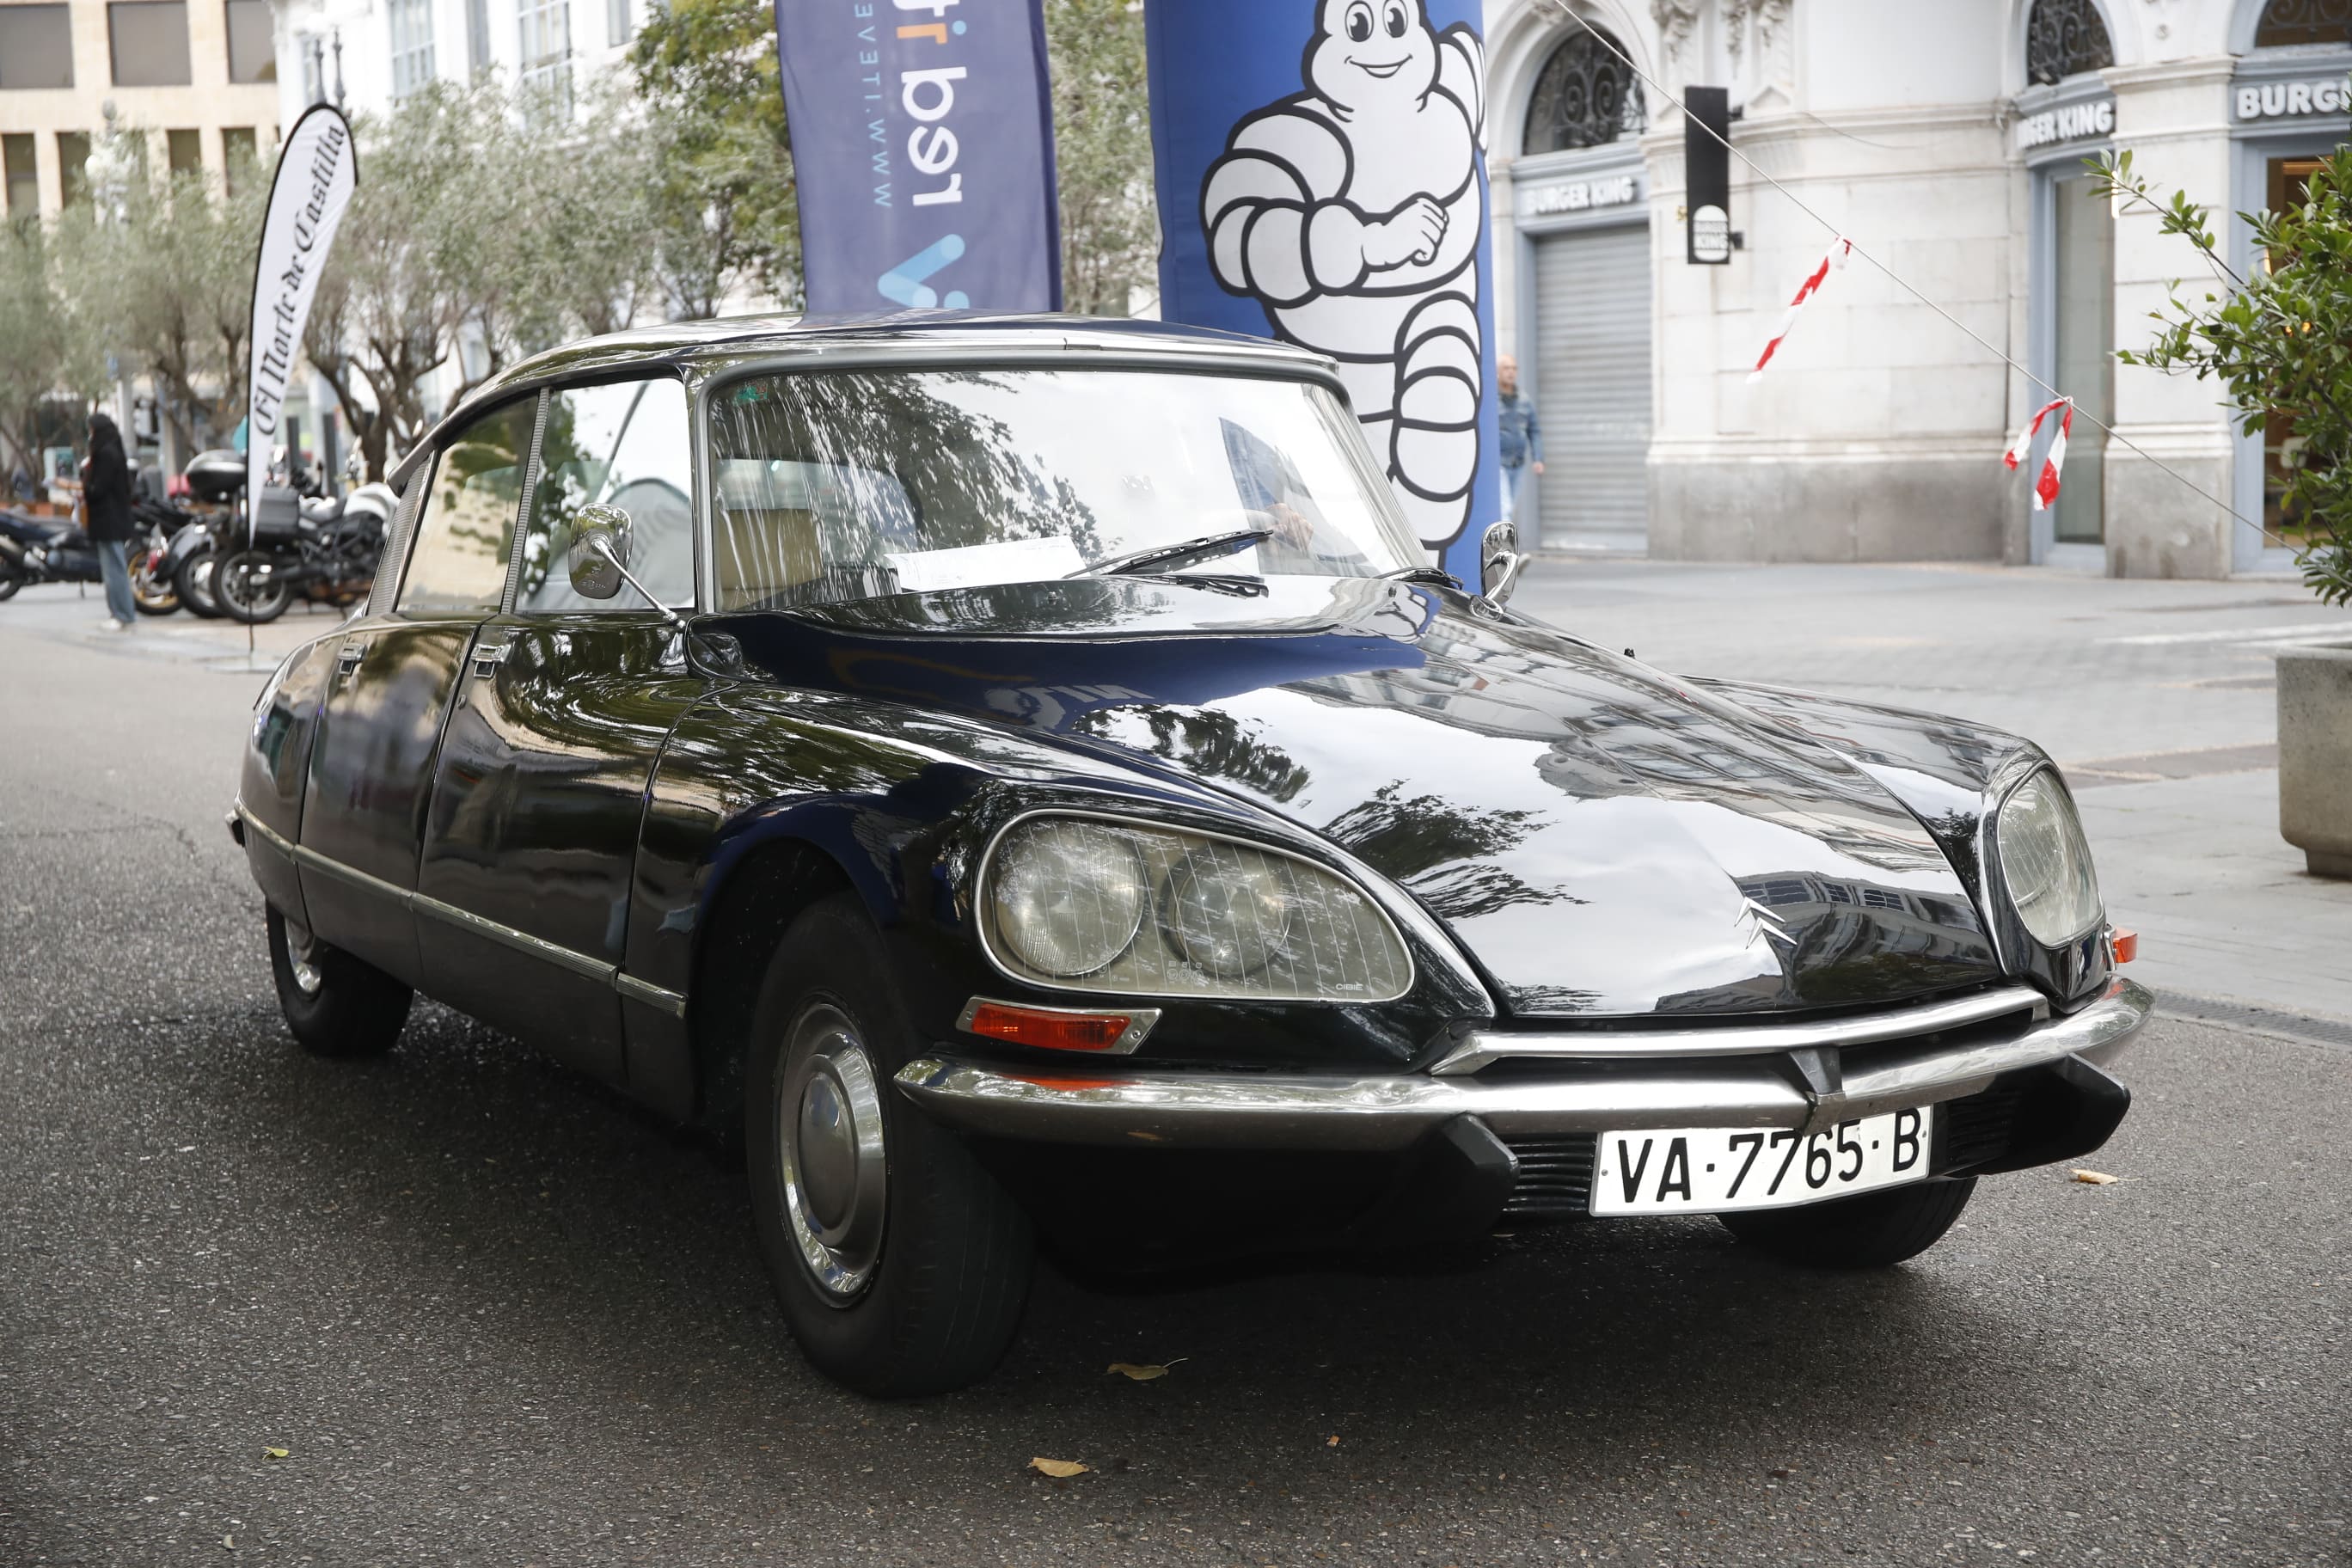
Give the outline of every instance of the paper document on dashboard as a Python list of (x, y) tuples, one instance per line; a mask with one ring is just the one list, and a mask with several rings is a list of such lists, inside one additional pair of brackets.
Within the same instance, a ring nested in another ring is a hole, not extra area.
[(925, 552), (888, 552), (886, 557), (902, 592), (923, 592), (972, 586), (1052, 580), (1071, 576), (1086, 565), (1070, 538), (1059, 535)]

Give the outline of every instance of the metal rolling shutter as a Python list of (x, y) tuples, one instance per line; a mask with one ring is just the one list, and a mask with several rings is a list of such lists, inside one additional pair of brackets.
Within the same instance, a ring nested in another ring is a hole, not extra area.
[(1646, 454), (1652, 433), (1649, 229), (1642, 224), (1540, 237), (1536, 243), (1537, 401), (1544, 434), (1547, 475), (1523, 490), (1521, 536), (1556, 547), (1642, 549), (1646, 538)]

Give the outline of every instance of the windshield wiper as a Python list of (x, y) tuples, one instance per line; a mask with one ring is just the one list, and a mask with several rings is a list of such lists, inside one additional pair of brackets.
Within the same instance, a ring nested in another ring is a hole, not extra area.
[(1275, 530), (1268, 528), (1250, 528), (1224, 531), (1174, 544), (1156, 546), (1107, 558), (1066, 575), (1072, 578), (1148, 572), (1220, 554), (1229, 554), (1274, 537)]

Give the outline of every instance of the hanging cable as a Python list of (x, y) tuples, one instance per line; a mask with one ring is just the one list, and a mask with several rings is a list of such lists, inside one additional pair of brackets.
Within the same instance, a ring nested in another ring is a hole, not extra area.
[[(1852, 242), (1843, 232), (1708, 125), (1691, 117), (1679, 98), (1663, 87), (1601, 31), (1569, 7), (1564, 0), (1545, 0), (1553, 10), (1583, 29), (1588, 36), (1685, 117), (1685, 125), (1695, 124), (1721, 143), (1727, 153), (1810, 217), (1846, 243), (1853, 255), (1868, 263), (1917, 301), (1931, 310), (2004, 364), (2055, 399), (2066, 395), (1977, 332), (1858, 244)], [(2114, 426), (2075, 405), (2074, 412), (2126, 448), (2265, 539), (2287, 548), (2287, 541), (2249, 518), (2116, 430)]]

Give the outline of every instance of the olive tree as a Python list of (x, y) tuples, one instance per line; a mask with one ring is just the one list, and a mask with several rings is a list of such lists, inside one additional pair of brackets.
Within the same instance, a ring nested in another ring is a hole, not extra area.
[(0, 437), (31, 473), (38, 468), (43, 405), (59, 388), (94, 386), (100, 375), (89, 341), (79, 333), (60, 286), (60, 271), (49, 237), (37, 223), (21, 222), (0, 226)]
[(1139, 0), (1048, 0), (1045, 11), (1051, 68), (1064, 290), (1067, 310), (1122, 317), (1129, 312), (1132, 290), (1154, 283), (1158, 227), (1153, 192), (1143, 19)]
[(677, 0), (652, 12), (630, 56), (646, 141), (649, 236), (666, 314), (678, 319), (716, 316), (730, 296), (749, 287), (790, 306), (801, 298), (799, 223), (772, 16), (767, 0)]
[(2296, 540), (2296, 561), (2307, 585), (2325, 604), (2352, 604), (2352, 149), (2339, 149), (2315, 169), (2301, 199), (2278, 211), (2239, 215), (2251, 226), (2258, 264), (2243, 278), (2221, 258), (2210, 212), (2177, 191), (2162, 199), (2133, 171), (2130, 153), (2089, 161), (2105, 194), (2123, 210), (2142, 205), (2158, 214), (2163, 233), (2185, 238), (2202, 253), (2219, 285), (2192, 302), (2174, 284), (2166, 310), (2151, 313), (2161, 328), (2147, 348), (2118, 352), (2120, 361), (2221, 383), (2244, 432), (2292, 422), (2282, 515)]
[(628, 325), (639, 310), (654, 269), (644, 243), (645, 132), (604, 89), (593, 86), (580, 116), (567, 100), (509, 91), (494, 77), (464, 87), (437, 83), (403, 100), (390, 115), (357, 124), (362, 178), (328, 261), (304, 335), (305, 354), (341, 403), (369, 477), (381, 478), (393, 457), (414, 444), (440, 408), (427, 404), (446, 365), (457, 367), (449, 405), (518, 359), (574, 336)]
[[(137, 157), (116, 151), (128, 174), (103, 200), (78, 204), (58, 216), (49, 237), (60, 289), (80, 346), (101, 355), (111, 353), (125, 373), (144, 372), (155, 380), (165, 416), (184, 447), (194, 443), (201, 426), (217, 431), (236, 424), (248, 364), (253, 268), (265, 193), (257, 178), (222, 180), (190, 173), (151, 178)], [(122, 132), (115, 139), (133, 145), (137, 132)]]

